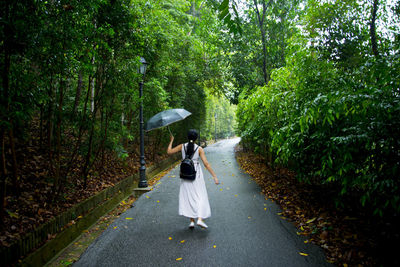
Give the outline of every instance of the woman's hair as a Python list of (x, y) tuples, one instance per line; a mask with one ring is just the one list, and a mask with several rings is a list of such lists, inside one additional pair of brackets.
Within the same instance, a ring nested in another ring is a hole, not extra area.
[(187, 152), (186, 150), (187, 155), (192, 155), (192, 154), (194, 151), (194, 143), (197, 139), (198, 138), (198, 134), (196, 130), (194, 129), (190, 129), (187, 134), (187, 135), (189, 142), (187, 148)]

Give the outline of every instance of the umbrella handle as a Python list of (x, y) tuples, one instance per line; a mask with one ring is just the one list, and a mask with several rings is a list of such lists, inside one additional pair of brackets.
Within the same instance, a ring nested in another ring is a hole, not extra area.
[(168, 129), (171, 136), (173, 136), (172, 132), (171, 131), (169, 126), (167, 126)]

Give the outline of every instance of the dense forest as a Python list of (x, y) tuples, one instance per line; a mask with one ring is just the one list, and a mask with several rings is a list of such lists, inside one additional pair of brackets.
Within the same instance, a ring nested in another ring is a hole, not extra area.
[[(2, 243), (6, 245), (21, 234), (85, 197), (94, 189), (99, 190), (117, 181), (138, 170), (139, 146), (139, 83), (143, 81), (143, 108), (145, 121), (160, 111), (170, 108), (184, 108), (193, 113), (188, 119), (171, 127), (172, 132), (182, 141), (188, 128), (198, 129), (201, 141), (235, 136), (235, 107), (223, 95), (225, 68), (221, 59), (224, 55), (221, 45), (220, 28), (216, 12), (206, 2), (170, 1), (91, 1), (1, 1), (1, 113), (0, 126), (1, 146), (0, 215), (2, 230)], [(169, 133), (165, 130), (155, 130), (145, 134), (145, 152), (148, 165), (164, 156), (169, 139)], [(141, 56), (149, 63), (145, 76), (138, 73)]]
[[(7, 245), (32, 227), (45, 221), (78, 200), (73, 197), (89, 190), (91, 183), (111, 185), (104, 177), (114, 176), (121, 179), (137, 171), (139, 150), (139, 107), (142, 99), (145, 120), (167, 108), (184, 108), (193, 113), (189, 118), (170, 127), (179, 140), (184, 140), (186, 128), (199, 129), (201, 141), (240, 136), (244, 147), (263, 156), (269, 168), (288, 168), (296, 173), (297, 180), (311, 184), (329, 186), (336, 205), (343, 206), (346, 199), (354, 199), (374, 217), (398, 217), (400, 210), (400, 1), (396, 0), (246, 0), (151, 0), (147, 1), (135, 0), (3, 0), (0, 9), (1, 62), (0, 113), (0, 218), (2, 229), (2, 244)], [(150, 163), (164, 157), (169, 132), (162, 129), (145, 133), (146, 161)], [(138, 73), (141, 56), (149, 63), (144, 77)], [(143, 80), (143, 98), (139, 98), (139, 84)]]

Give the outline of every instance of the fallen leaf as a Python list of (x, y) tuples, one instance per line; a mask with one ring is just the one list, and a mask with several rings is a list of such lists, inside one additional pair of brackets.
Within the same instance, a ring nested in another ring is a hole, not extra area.
[(311, 219), (306, 222), (308, 224), (316, 220), (316, 217), (315, 217)]
[(216, 248), (216, 245), (214, 245), (213, 248)]
[(185, 241), (186, 240), (181, 240), (180, 243), (184, 243)]
[(169, 240), (172, 240), (172, 237), (169, 237)]
[(176, 261), (178, 261), (182, 260), (182, 258), (177, 258)]
[(112, 229), (117, 229), (117, 226), (116, 226)]
[(129, 217), (125, 218), (128, 220), (132, 220), (134, 218)]
[(298, 253), (303, 256), (308, 256), (308, 254), (300, 252)]
[(146, 195), (146, 198), (148, 198), (150, 197)]

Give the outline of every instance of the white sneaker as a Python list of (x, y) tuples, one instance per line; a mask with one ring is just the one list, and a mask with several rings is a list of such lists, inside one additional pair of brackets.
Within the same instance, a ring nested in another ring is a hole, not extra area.
[(201, 227), (202, 228), (207, 229), (208, 227), (203, 221), (199, 220), (197, 221), (197, 225)]
[(195, 225), (194, 221), (191, 221), (189, 225), (189, 228), (194, 228), (195, 226)]

